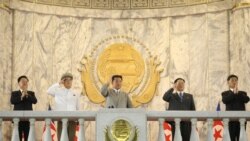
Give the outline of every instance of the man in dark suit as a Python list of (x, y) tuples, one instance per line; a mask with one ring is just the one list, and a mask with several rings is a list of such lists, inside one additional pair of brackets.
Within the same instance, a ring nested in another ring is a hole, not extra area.
[[(222, 93), (222, 100), (223, 102), (226, 106), (226, 111), (244, 111), (246, 110), (245, 105), (248, 101), (249, 103), (249, 97), (248, 97), (246, 92), (238, 90), (238, 76), (234, 75), (229, 75), (227, 79), (229, 90)], [(239, 141), (240, 129), (240, 122), (238, 121), (230, 121), (229, 124), (229, 130), (231, 141)]]
[[(185, 84), (185, 80), (182, 78), (178, 78), (174, 81), (174, 85), (172, 89), (171, 87), (165, 94), (164, 93), (163, 100), (169, 103), (169, 104), (168, 110), (181, 110), (185, 111), (190, 110), (195, 110), (195, 106), (193, 96), (190, 94), (184, 92)], [(190, 141), (191, 127), (191, 122), (189, 121), (181, 121), (180, 126), (181, 133), (182, 137), (182, 141)], [(172, 121), (168, 123), (170, 123), (172, 127), (172, 136), (174, 139), (175, 129), (175, 123)]]
[[(33, 110), (32, 105), (37, 103), (37, 98), (36, 100), (35, 93), (32, 91), (28, 91), (28, 80), (27, 76), (20, 76), (18, 79), (18, 83), (20, 90), (14, 91), (12, 92), (10, 101), (12, 102), (10, 103), (14, 105), (14, 110), (23, 110), (21, 111), (28, 110)], [(22, 134), (24, 134), (24, 140), (26, 141), (28, 140), (28, 136), (30, 127), (30, 125), (29, 121), (20, 121), (19, 124), (18, 128), (19, 132), (19, 137), (21, 141), (22, 139)]]

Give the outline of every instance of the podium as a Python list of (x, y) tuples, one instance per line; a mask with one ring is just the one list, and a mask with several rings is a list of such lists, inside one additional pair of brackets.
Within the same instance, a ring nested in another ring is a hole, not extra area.
[(98, 112), (96, 118), (96, 141), (146, 141), (147, 139), (147, 118), (145, 110), (141, 109), (103, 109), (99, 111)]

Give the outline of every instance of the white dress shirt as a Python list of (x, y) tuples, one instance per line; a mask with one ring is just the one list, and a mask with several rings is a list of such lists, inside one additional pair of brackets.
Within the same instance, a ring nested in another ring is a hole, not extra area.
[(55, 111), (74, 111), (79, 110), (80, 100), (79, 101), (80, 96), (72, 91), (71, 89), (68, 89), (64, 87), (60, 86), (60, 84), (58, 83), (54, 84), (47, 90), (47, 92), (48, 94), (54, 97), (55, 103)]
[(118, 93), (119, 95), (120, 89), (114, 89), (113, 87), (113, 89), (117, 95)]
[(184, 94), (184, 91), (176, 91), (176, 93), (180, 96)]

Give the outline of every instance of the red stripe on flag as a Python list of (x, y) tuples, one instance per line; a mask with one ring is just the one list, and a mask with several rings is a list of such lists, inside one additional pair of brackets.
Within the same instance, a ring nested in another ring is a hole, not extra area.
[[(56, 131), (56, 127), (54, 123), (55, 122), (51, 122), (50, 126), (51, 134), (52, 141), (57, 141)], [(44, 123), (43, 133), (43, 137), (46, 129), (46, 125)], [(42, 140), (43, 140), (43, 139), (42, 138)]]
[(165, 141), (172, 141), (172, 130), (171, 126), (168, 122), (164, 122), (163, 126), (164, 130), (165, 137)]
[(76, 128), (75, 136), (74, 141), (77, 141), (78, 137), (79, 129), (79, 125), (77, 125)]

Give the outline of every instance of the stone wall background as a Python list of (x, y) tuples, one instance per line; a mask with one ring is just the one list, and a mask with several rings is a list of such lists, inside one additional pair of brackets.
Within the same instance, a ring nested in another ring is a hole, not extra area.
[[(250, 68), (250, 54), (249, 41), (250, 31), (249, 27), (250, 21), (250, 12), (249, 8), (234, 10), (221, 10), (210, 12), (199, 12), (192, 14), (172, 16), (152, 17), (141, 17), (139, 13), (136, 18), (127, 18), (119, 17), (119, 12), (113, 11), (109, 19), (107, 13), (102, 19), (100, 14), (96, 17), (73, 16), (53, 14), (49, 11), (46, 15), (46, 9), (41, 13), (30, 10), (23, 10), (17, 9), (10, 12), (0, 8), (0, 62), (1, 66), (0, 73), (0, 111), (7, 111), (12, 109), (9, 100), (11, 91), (18, 89), (16, 80), (18, 76), (25, 74), (30, 78), (29, 88), (35, 92), (39, 102), (34, 106), (34, 110), (41, 111), (47, 110), (48, 98), (46, 92), (47, 88), (52, 84), (59, 81), (61, 74), (68, 71), (73, 73), (74, 77), (74, 85), (73, 89), (80, 94), (82, 90), (81, 75), (78, 69), (83, 56), (89, 54), (94, 45), (101, 40), (113, 35), (128, 35), (142, 41), (150, 50), (152, 54), (157, 56), (161, 62), (160, 68), (164, 68), (154, 99), (149, 103), (141, 107), (150, 110), (157, 110), (164, 111), (167, 105), (162, 99), (163, 94), (171, 85), (175, 78), (182, 77), (186, 79), (186, 91), (194, 95), (197, 111), (215, 111), (218, 103), (221, 99), (221, 92), (227, 89), (226, 77), (231, 73), (239, 75), (239, 85), (240, 89), (250, 92), (250, 82), (249, 78)], [(101, 106), (90, 102), (86, 96), (82, 96), (81, 101), (81, 110), (99, 110)], [(86, 122), (86, 137), (87, 141), (94, 141), (95, 137), (95, 124), (92, 122)], [(149, 140), (154, 141), (157, 139), (158, 131), (158, 122), (148, 122), (148, 128), (150, 129)], [(3, 130), (5, 140), (10, 140), (11, 130), (11, 122), (4, 122)], [(43, 122), (36, 122), (36, 129), (37, 140), (41, 140)], [(201, 122), (198, 125), (201, 139), (204, 140), (206, 134), (205, 123)], [(250, 110), (249, 103), (246, 108)]]

